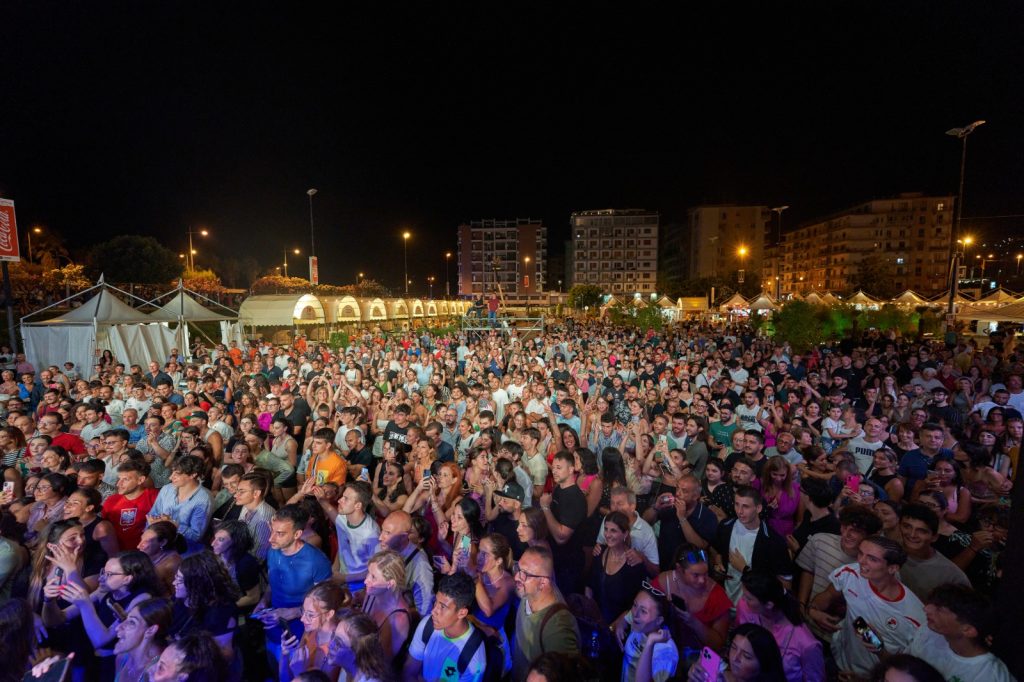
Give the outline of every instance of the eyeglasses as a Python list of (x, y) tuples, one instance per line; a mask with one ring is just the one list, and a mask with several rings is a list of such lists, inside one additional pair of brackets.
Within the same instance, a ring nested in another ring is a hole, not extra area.
[(117, 572), (107, 571), (105, 568), (100, 570), (100, 575), (105, 577), (114, 576), (123, 576), (128, 574), (121, 572)]
[(42, 492), (52, 491), (53, 490), (52, 486), (44, 484), (39, 484), (35, 487), (35, 491)]
[(546, 579), (551, 580), (551, 576), (542, 575), (531, 573), (521, 568), (519, 562), (516, 562), (513, 566), (513, 575), (518, 575), (522, 574), (528, 578)]

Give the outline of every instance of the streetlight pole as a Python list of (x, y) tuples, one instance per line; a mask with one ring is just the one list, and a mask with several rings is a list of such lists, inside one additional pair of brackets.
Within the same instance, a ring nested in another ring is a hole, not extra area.
[(188, 241), (188, 252), (186, 262), (189, 270), (194, 272), (195, 269), (194, 264), (194, 256), (196, 252), (193, 245), (193, 235), (198, 234), (202, 236), (208, 236), (209, 234), (208, 230), (204, 229), (196, 231), (189, 227), (187, 231)]
[(525, 267), (524, 269), (525, 273), (523, 283), (524, 293), (529, 293), (525, 290), (529, 288), (529, 281), (530, 273), (529, 268), (531, 260), (529, 256), (524, 257)]
[(1021, 261), (1023, 257), (1024, 259), (1024, 254), (1017, 254), (1016, 257), (1016, 275), (1020, 275), (1020, 271)]
[(782, 205), (782, 206), (771, 208), (770, 210), (778, 214), (777, 229), (777, 233), (775, 241), (776, 245), (781, 242), (782, 218), (782, 213), (790, 207), (789, 205)]
[(433, 299), (432, 290), (433, 284), (435, 280), (435, 276), (430, 276), (426, 279), (428, 279), (428, 288), (429, 286), (428, 295), (428, 299)]
[(956, 208), (955, 224), (950, 237), (951, 284), (947, 306), (946, 332), (955, 334), (955, 301), (958, 285), (958, 276), (960, 253), (956, 246), (958, 235), (961, 225), (963, 206), (967, 137), (978, 127), (984, 124), (985, 120), (978, 120), (965, 127), (949, 129), (945, 134), (959, 138), (962, 142), (962, 149), (960, 169), (959, 187)]
[(42, 234), (42, 227), (36, 226), (27, 231), (27, 239), (28, 261), (32, 262), (33, 258), (32, 235), (33, 233), (38, 234)]
[(747, 246), (741, 246), (737, 249), (737, 254), (739, 258), (740, 267), (737, 274), (737, 283), (741, 286), (745, 280), (745, 272), (744, 268), (745, 262), (745, 258), (748, 252)]
[(405, 293), (407, 297), (409, 293), (408, 263), (407, 258), (407, 245), (408, 241), (411, 236), (410, 232), (406, 231), (402, 233), (403, 241), (403, 249), (404, 271)]
[(446, 299), (450, 297), (450, 287), (449, 268), (450, 260), (452, 256), (452, 252), (445, 252), (445, 293)]
[(306, 191), (309, 198), (310, 227), (311, 237), (311, 247), (310, 256), (315, 258), (315, 239), (314, 224), (313, 201), (313, 196), (317, 194), (318, 190), (315, 188), (311, 188)]
[[(284, 267), (284, 277), (288, 279), (288, 250), (286, 247), (283, 251), (284, 255), (283, 265)], [(297, 248), (293, 249), (293, 254), (299, 255), (301, 251)]]

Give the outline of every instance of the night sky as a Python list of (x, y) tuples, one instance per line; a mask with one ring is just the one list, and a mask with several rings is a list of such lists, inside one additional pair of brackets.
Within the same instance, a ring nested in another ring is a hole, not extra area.
[[(214, 233), (200, 248), (222, 258), (255, 257), (266, 267), (280, 260), (283, 247), (309, 248), (308, 187), (319, 188), (314, 204), (322, 282), (350, 283), (358, 270), (397, 288), (401, 284), (402, 229), (410, 229), (410, 273), (421, 286), (427, 275), (444, 276), (443, 252), (455, 248), (455, 226), (469, 219), (535, 217), (548, 224), (552, 252), (560, 253), (572, 210), (636, 206), (661, 211), (664, 222), (678, 220), (696, 203), (789, 204), (787, 226), (868, 199), (905, 191), (956, 192), (960, 146), (945, 130), (987, 118), (969, 142), (965, 216), (1022, 214), (1024, 165), (1024, 15), (1018, 3), (760, 3), (775, 9), (753, 12), (735, 3), (730, 14), (607, 12), (555, 2), (524, 11), (521, 3), (434, 4), (341, 3), (317, 8), (311, 3), (239, 4), (7, 2), (0, 13), (0, 195), (16, 201), (21, 229), (39, 223), (64, 235), (73, 250), (126, 232), (153, 235), (176, 251), (184, 251), (186, 225), (203, 225)], [(1017, 230), (1022, 220), (1000, 220), (989, 230)]]

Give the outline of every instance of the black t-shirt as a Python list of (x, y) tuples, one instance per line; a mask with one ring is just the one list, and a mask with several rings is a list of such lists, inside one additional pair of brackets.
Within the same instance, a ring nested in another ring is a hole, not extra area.
[(207, 605), (200, 614), (194, 614), (184, 603), (182, 599), (175, 599), (173, 604), (172, 623), (168, 633), (171, 639), (176, 639), (188, 634), (204, 631), (215, 637), (227, 634), (232, 631), (231, 620), (237, 625), (238, 608), (233, 604)]
[[(661, 522), (660, 529), (657, 541), (660, 566), (662, 570), (670, 570), (674, 567), (673, 560), (676, 548), (685, 542), (685, 537), (674, 506), (658, 510), (658, 518)], [(702, 503), (698, 503), (696, 509), (686, 518), (700, 537), (709, 543), (713, 542), (716, 536), (718, 525), (718, 520), (714, 513)]]
[(814, 521), (811, 521), (809, 512), (805, 512), (804, 518), (801, 524), (794, 530), (793, 535), (803, 549), (812, 534), (825, 533), (836, 535), (840, 535), (840, 524), (838, 519), (833, 513)]
[(292, 410), (290, 414), (285, 414), (283, 408), (274, 414), (274, 420), (282, 417), (286, 418), (291, 422), (292, 426), (298, 428), (300, 433), (304, 430), (311, 413), (310, 407), (303, 398), (295, 398)]
[(347, 461), (353, 465), (360, 465), (367, 468), (367, 475), (371, 475), (373, 470), (374, 458), (370, 449), (365, 447), (362, 450), (356, 451), (354, 449), (350, 451), (346, 457)]
[(565, 488), (556, 487), (552, 494), (551, 512), (557, 521), (563, 525), (574, 530), (573, 534), (565, 543), (551, 542), (553, 551), (557, 584), (565, 594), (582, 592), (582, 574), (580, 567), (583, 559), (580, 533), (575, 532), (587, 517), (587, 509), (586, 498), (582, 490), (575, 484)]
[(388, 422), (384, 430), (384, 437), (385, 441), (395, 441), (396, 445), (406, 446), (404, 449), (408, 450), (407, 445), (408, 444), (407, 433), (409, 427), (398, 427), (393, 420)]
[(244, 595), (251, 589), (259, 584), (261, 579), (261, 570), (257, 559), (250, 554), (246, 553), (237, 561), (234, 568), (236, 583)]
[(498, 515), (489, 525), (489, 532), (493, 533), (497, 533), (505, 537), (508, 541), (510, 545), (514, 559), (518, 560), (528, 545), (519, 540), (517, 531), (518, 521), (510, 514), (499, 511)]

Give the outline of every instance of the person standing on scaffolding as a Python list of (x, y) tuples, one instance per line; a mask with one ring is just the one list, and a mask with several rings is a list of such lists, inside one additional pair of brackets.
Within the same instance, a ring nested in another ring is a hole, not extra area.
[(489, 323), (492, 328), (497, 328), (497, 315), (500, 303), (497, 293), (492, 291), (490, 297), (487, 302), (488, 316)]

